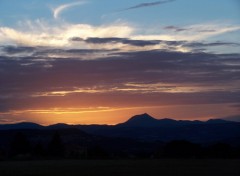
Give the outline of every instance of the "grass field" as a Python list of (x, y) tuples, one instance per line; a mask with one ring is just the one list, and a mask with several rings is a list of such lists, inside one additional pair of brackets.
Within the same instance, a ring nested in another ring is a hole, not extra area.
[(180, 175), (185, 176), (240, 176), (240, 160), (172, 160), (167, 160), (75, 160), (47, 161), (16, 161), (0, 162), (0, 176), (167, 176), (171, 175), (178, 176)]

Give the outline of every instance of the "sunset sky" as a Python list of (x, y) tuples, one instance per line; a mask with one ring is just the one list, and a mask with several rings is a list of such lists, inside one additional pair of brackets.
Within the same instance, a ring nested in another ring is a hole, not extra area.
[(118, 0), (0, 0), (0, 123), (35, 122), (42, 124), (67, 123), (72, 124), (114, 124), (122, 122), (135, 114), (148, 113), (157, 118), (166, 118), (200, 120), (240, 115), (240, 0)]

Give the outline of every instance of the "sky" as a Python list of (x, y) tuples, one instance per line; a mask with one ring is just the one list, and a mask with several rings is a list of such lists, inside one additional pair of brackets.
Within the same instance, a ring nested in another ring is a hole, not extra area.
[(145, 0), (123, 0), (119, 1), (105, 0), (0, 0), (0, 123), (34, 122), (42, 124), (66, 123), (71, 124), (116, 124), (124, 121), (136, 114), (148, 113), (157, 118), (171, 118), (179, 120), (203, 120), (240, 115), (240, 0)]

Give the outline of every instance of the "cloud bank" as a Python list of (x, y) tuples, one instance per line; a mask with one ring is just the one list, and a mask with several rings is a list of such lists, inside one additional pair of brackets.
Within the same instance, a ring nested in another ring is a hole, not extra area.
[[(117, 22), (112, 24), (96, 26), (87, 24), (74, 24), (62, 23), (54, 26), (43, 21), (39, 20), (34, 22), (30, 21), (22, 24), (23, 28), (16, 29), (8, 27), (0, 27), (0, 45), (12, 45), (33, 46), (54, 47), (74, 49), (80, 49), (115, 50), (117, 49), (123, 52), (146, 51), (160, 49), (175, 51), (189, 52), (198, 49), (205, 49), (208, 47), (217, 47), (226, 46), (236, 48), (239, 44), (227, 41), (206, 42), (209, 38), (231, 32), (240, 30), (240, 26), (228, 24), (200, 24), (181, 27), (169, 26), (161, 28), (155, 31), (149, 31), (145, 28), (136, 27), (127, 23), (121, 23)], [(177, 30), (177, 32), (173, 31)]]
[[(206, 107), (200, 112), (212, 112), (214, 110), (231, 114), (239, 112), (239, 106), (233, 106), (240, 104), (240, 82), (240, 67), (239, 54), (216, 54), (166, 51), (158, 50), (127, 52), (119, 52), (119, 50), (107, 51), (98, 50), (66, 49), (62, 49), (43, 47), (34, 47), (2, 46), (0, 50), (6, 54), (0, 56), (0, 84), (5, 86), (0, 86), (0, 118), (5, 118), (11, 115), (23, 117), (26, 115), (35, 116), (43, 114), (45, 118), (49, 113), (51, 117), (61, 114), (69, 115), (76, 114), (78, 120), (80, 114), (93, 112), (97, 113), (115, 111), (126, 109), (141, 109), (153, 107), (158, 108), (166, 106), (195, 106), (199, 109), (201, 106)], [(91, 60), (82, 58), (104, 52), (108, 53), (108, 56), (102, 54), (100, 59)], [(112, 41), (106, 38), (107, 42)], [(95, 42), (91, 38), (91, 42)]]

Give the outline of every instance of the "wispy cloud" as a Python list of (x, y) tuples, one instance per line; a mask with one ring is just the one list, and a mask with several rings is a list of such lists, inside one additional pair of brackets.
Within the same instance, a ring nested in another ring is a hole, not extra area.
[[(0, 44), (4, 43), (5, 44), (18, 44), (30, 46), (44, 46), (61, 47), (65, 47), (69, 46), (69, 38), (76, 37), (74, 36), (80, 37), (84, 39), (91, 37), (102, 37), (100, 38), (113, 37), (128, 38), (133, 32), (135, 29), (127, 24), (112, 24), (108, 25), (96, 26), (85, 24), (62, 24), (57, 26), (53, 26), (47, 23), (42, 22), (36, 22), (35, 21), (31, 22), (25, 23), (25, 29), (21, 30), (7, 27), (0, 27)], [(78, 46), (83, 48), (84, 46)]]
[(189, 29), (183, 28), (182, 28), (175, 26), (168, 26), (164, 27), (165, 30), (169, 30), (177, 32), (180, 32), (188, 30)]
[[(54, 26), (41, 20), (37, 21), (27, 21), (26, 23), (22, 23), (18, 30), (16, 29), (8, 27), (0, 27), (0, 45), (13, 45), (28, 46), (32, 47), (36, 46), (51, 47), (55, 47), (69, 49), (85, 49), (102, 50), (103, 52), (92, 53), (91, 58), (87, 52), (86, 54), (86, 58), (91, 59), (106, 57), (106, 51), (118, 50), (122, 52), (128, 52), (156, 50), (159, 49), (175, 51), (187, 52), (191, 51), (191, 48), (195, 50), (197, 48), (203, 49), (207, 47), (225, 47), (227, 46), (236, 51), (238, 44), (235, 44), (236, 42), (229, 40), (225, 40), (220, 43), (218, 42), (208, 41), (210, 38), (220, 36), (231, 32), (240, 30), (240, 26), (236, 25), (219, 23), (196, 24), (194, 25), (177, 27), (175, 26), (168, 26), (161, 29), (154, 30), (149, 31), (148, 28), (137, 28), (127, 23), (112, 23), (112, 24), (96, 26), (88, 24), (74, 24), (62, 23)], [(53, 58), (61, 56), (61, 57), (78, 57), (78, 54), (64, 54), (56, 52), (50, 53)], [(20, 55), (28, 55), (32, 53), (24, 51)], [(12, 56), (17, 53), (6, 53)], [(5, 52), (0, 49), (0, 54)], [(204, 42), (198, 42), (204, 40)], [(226, 52), (228, 50), (222, 50)]]
[(153, 2), (143, 3), (139, 4), (125, 9), (121, 11), (131, 10), (134, 9), (147, 7), (152, 6), (160, 5), (166, 3), (172, 2), (176, 0), (162, 0), (160, 1)]
[(240, 30), (240, 26), (239, 25), (235, 25), (220, 23), (207, 23), (203, 24), (196, 24), (188, 26), (181, 27), (172, 26), (168, 26), (164, 28), (165, 32), (160, 32), (157, 34), (151, 35), (153, 34), (145, 35), (136, 35), (132, 37), (132, 39), (139, 40), (157, 40), (184, 41), (193, 41), (206, 40), (209, 38), (216, 36), (225, 34), (231, 32)]
[(59, 6), (54, 9), (53, 10), (53, 15), (55, 19), (58, 19), (60, 14), (65, 10), (67, 10), (67, 9), (75, 6), (82, 5), (87, 3), (87, 1), (76, 1), (78, 2), (66, 3), (68, 4), (63, 4)]

